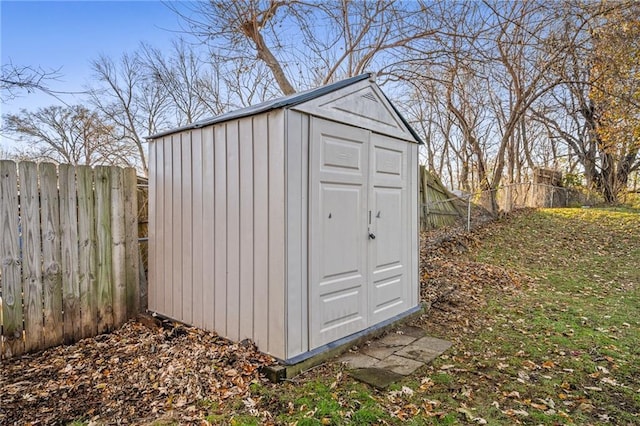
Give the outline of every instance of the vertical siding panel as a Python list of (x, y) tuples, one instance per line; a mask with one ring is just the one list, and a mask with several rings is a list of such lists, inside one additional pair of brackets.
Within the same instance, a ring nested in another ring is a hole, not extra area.
[(165, 218), (163, 229), (164, 235), (164, 241), (162, 257), (162, 263), (164, 266), (164, 273), (162, 279), (163, 284), (160, 289), (162, 298), (161, 303), (161, 314), (172, 316), (172, 289), (171, 284), (173, 277), (173, 271), (172, 252), (174, 247), (173, 234), (174, 223), (173, 204), (174, 195), (173, 190), (174, 186), (173, 181), (178, 179), (175, 174), (173, 163), (174, 163), (172, 137), (168, 136), (163, 139), (164, 172), (162, 177), (164, 192), (164, 202), (163, 206)]
[(157, 140), (150, 143), (150, 159), (153, 163), (154, 167), (153, 171), (150, 175), (149, 186), (149, 239), (148, 243), (150, 264), (149, 265), (149, 310), (157, 312), (161, 312), (164, 299), (164, 273), (163, 258), (165, 241), (163, 231), (165, 224), (164, 199), (164, 187), (165, 183), (163, 178), (164, 170), (164, 144), (163, 140)]
[(309, 172), (309, 116), (293, 111), (287, 111), (287, 164), (286, 169), (287, 201), (287, 252), (286, 256), (287, 268), (287, 357), (291, 357), (308, 351), (308, 234), (308, 192), (309, 184), (308, 180)]
[(174, 134), (171, 138), (173, 161), (172, 186), (172, 195), (173, 199), (172, 212), (173, 219), (172, 230), (172, 242), (169, 262), (173, 265), (171, 279), (171, 293), (170, 316), (175, 319), (181, 319), (182, 315), (182, 242), (183, 228), (182, 205), (185, 201), (183, 197), (183, 180), (182, 168), (183, 164), (181, 156), (181, 134)]
[(203, 204), (204, 200), (203, 189), (203, 175), (202, 164), (203, 160), (202, 149), (202, 129), (194, 129), (191, 134), (192, 166), (192, 173), (193, 179), (192, 183), (193, 193), (192, 230), (193, 228), (192, 241), (192, 256), (193, 274), (192, 278), (193, 294), (192, 312), (193, 324), (195, 327), (205, 328), (203, 309), (203, 256), (202, 252), (203, 246)]
[(158, 141), (154, 140), (149, 142), (148, 151), (148, 163), (149, 167), (148, 184), (148, 233), (147, 231), (148, 240), (147, 244), (148, 250), (148, 309), (155, 312), (157, 304), (155, 300), (156, 294), (157, 276), (156, 269), (158, 265), (156, 258), (158, 251), (156, 246), (157, 242), (157, 233), (155, 229), (158, 223), (157, 216), (158, 212), (157, 205), (157, 187), (159, 183), (156, 178), (159, 168), (156, 162)]
[(240, 309), (240, 200), (239, 193), (242, 189), (239, 184), (239, 121), (230, 121), (227, 126), (227, 237), (227, 337), (234, 341), (239, 341)]
[(226, 196), (227, 187), (226, 178), (226, 133), (225, 124), (214, 126), (215, 137), (214, 152), (215, 150), (214, 167), (215, 195), (215, 248), (214, 252), (215, 270), (215, 291), (214, 295), (215, 303), (215, 330), (222, 335), (226, 335), (226, 330), (227, 326), (226, 321), (227, 277), (227, 212), (226, 205), (227, 201)]
[(302, 331), (305, 324), (301, 322), (302, 298), (302, 261), (306, 251), (301, 245), (303, 229), (301, 228), (302, 222), (302, 196), (303, 188), (302, 167), (303, 163), (302, 154), (302, 115), (292, 111), (287, 111), (287, 118), (286, 159), (287, 205), (286, 215), (287, 226), (286, 257), (287, 307), (286, 311), (287, 337), (287, 358), (294, 356), (302, 352)]
[(302, 307), (300, 311), (301, 335), (302, 343), (301, 348), (301, 352), (309, 351), (309, 297), (308, 293), (309, 289), (308, 282), (309, 253), (308, 244), (309, 214), (309, 154), (311, 141), (310, 140), (310, 117), (306, 114), (302, 116), (301, 136), (302, 148), (302, 166), (301, 170), (302, 192), (302, 196), (300, 201), (301, 207), (301, 244), (303, 255), (301, 261), (301, 298), (300, 302)]
[(253, 312), (254, 308), (253, 281), (253, 251), (254, 247), (253, 222), (254, 213), (253, 198), (254, 189), (253, 180), (253, 145), (252, 118), (240, 119), (239, 135), (240, 147), (239, 155), (240, 173), (240, 293), (240, 332), (239, 339), (253, 338)]
[(202, 162), (203, 184), (203, 239), (202, 243), (203, 257), (203, 311), (204, 317), (203, 319), (205, 328), (211, 330), (215, 330), (215, 239), (215, 207), (214, 154), (214, 138), (213, 127), (210, 126), (202, 129)]
[(268, 239), (268, 206), (268, 130), (266, 113), (253, 117), (253, 165), (254, 237), (254, 248), (253, 255), (254, 263), (254, 297), (257, 302), (254, 307), (254, 331), (253, 338), (260, 351), (268, 352), (268, 314), (269, 310), (268, 285), (268, 258), (269, 254)]
[(285, 238), (286, 234), (285, 219), (285, 178), (284, 131), (284, 112), (281, 110), (268, 113), (269, 140), (268, 149), (268, 156), (269, 184), (268, 188), (269, 198), (269, 287), (268, 291), (269, 303), (269, 352), (277, 357), (285, 358), (284, 319), (286, 314), (284, 296), (286, 292), (285, 283)]
[(409, 276), (411, 281), (409, 283), (411, 307), (419, 305), (419, 286), (418, 282), (419, 254), (419, 239), (418, 192), (418, 144), (411, 144), (409, 150), (409, 171), (408, 194), (410, 198), (409, 212), (410, 222), (410, 246), (409, 250), (410, 262), (410, 272)]
[(181, 133), (182, 194), (182, 209), (181, 213), (182, 223), (182, 231), (181, 235), (182, 241), (182, 258), (180, 264), (182, 275), (180, 289), (182, 293), (182, 304), (180, 309), (181, 315), (175, 318), (188, 324), (193, 324), (193, 317), (192, 313), (193, 307), (193, 283), (192, 279), (193, 271), (192, 256), (193, 228), (192, 213), (193, 209), (192, 178), (192, 162), (191, 131)]

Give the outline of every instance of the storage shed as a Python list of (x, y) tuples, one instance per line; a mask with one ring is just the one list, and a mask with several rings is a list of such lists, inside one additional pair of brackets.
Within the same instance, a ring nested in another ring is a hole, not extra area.
[(252, 339), (261, 350), (290, 365), (419, 310), (418, 265), (418, 137), (369, 75), (365, 74), (301, 93), (270, 101), (150, 137), (149, 309), (161, 315), (208, 330), (234, 341)]

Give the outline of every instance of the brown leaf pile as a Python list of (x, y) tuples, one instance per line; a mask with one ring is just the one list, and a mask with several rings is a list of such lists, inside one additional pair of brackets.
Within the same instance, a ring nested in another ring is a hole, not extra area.
[(234, 344), (208, 332), (166, 322), (160, 327), (147, 320), (149, 327), (138, 321), (131, 321), (111, 334), (83, 340), (73, 345), (57, 347), (37, 354), (3, 362), (0, 368), (0, 424), (62, 424), (79, 419), (100, 423), (139, 424), (151, 419), (165, 418), (180, 423), (189, 423), (206, 416), (208, 409), (229, 399), (248, 395), (250, 383), (264, 381), (259, 372), (260, 368), (273, 362), (271, 358), (257, 351), (251, 342)]
[(446, 228), (425, 232), (421, 235), (421, 271), (421, 300), (427, 304), (427, 312), (421, 319), (422, 325), (427, 329), (440, 332), (450, 336), (464, 334), (485, 325), (487, 319), (477, 315), (481, 308), (487, 304), (489, 294), (511, 294), (520, 290), (524, 283), (531, 284), (528, 278), (496, 266), (467, 260), (465, 254), (478, 246), (482, 235), (489, 228), (496, 226), (496, 222), (483, 221), (470, 233), (459, 227)]

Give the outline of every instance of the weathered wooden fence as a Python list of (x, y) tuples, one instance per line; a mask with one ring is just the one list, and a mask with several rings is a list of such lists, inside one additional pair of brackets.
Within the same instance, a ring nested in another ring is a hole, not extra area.
[(2, 160), (0, 164), (0, 312), (1, 335), (0, 354), (5, 358), (104, 333), (122, 324), (139, 310), (139, 269), (136, 187), (135, 169), (100, 166), (96, 167), (60, 165)]
[(502, 211), (509, 212), (514, 209), (525, 207), (541, 208), (560, 207), (566, 207), (569, 205), (571, 192), (566, 188), (547, 184), (529, 182), (504, 185), (497, 190), (496, 197), (499, 206)]
[(432, 229), (454, 224), (457, 220), (466, 215), (466, 211), (462, 212), (456, 205), (455, 201), (457, 197), (450, 193), (438, 179), (438, 178), (429, 172), (424, 166), (420, 166), (419, 182), (420, 198), (420, 225), (422, 230)]

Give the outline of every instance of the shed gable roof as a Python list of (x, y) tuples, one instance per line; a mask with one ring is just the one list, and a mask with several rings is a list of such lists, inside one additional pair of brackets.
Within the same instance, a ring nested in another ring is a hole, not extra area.
[(362, 80), (300, 104), (291, 107), (292, 109), (368, 129), (406, 140), (421, 143), (420, 138), (375, 83), (369, 80)]
[(369, 72), (327, 85), (257, 104), (177, 128), (158, 133), (147, 138), (151, 140), (182, 131), (199, 128), (215, 124), (282, 108), (290, 108), (343, 122), (347, 117), (347, 122), (413, 141), (422, 143), (421, 139), (395, 107), (373, 81)]

